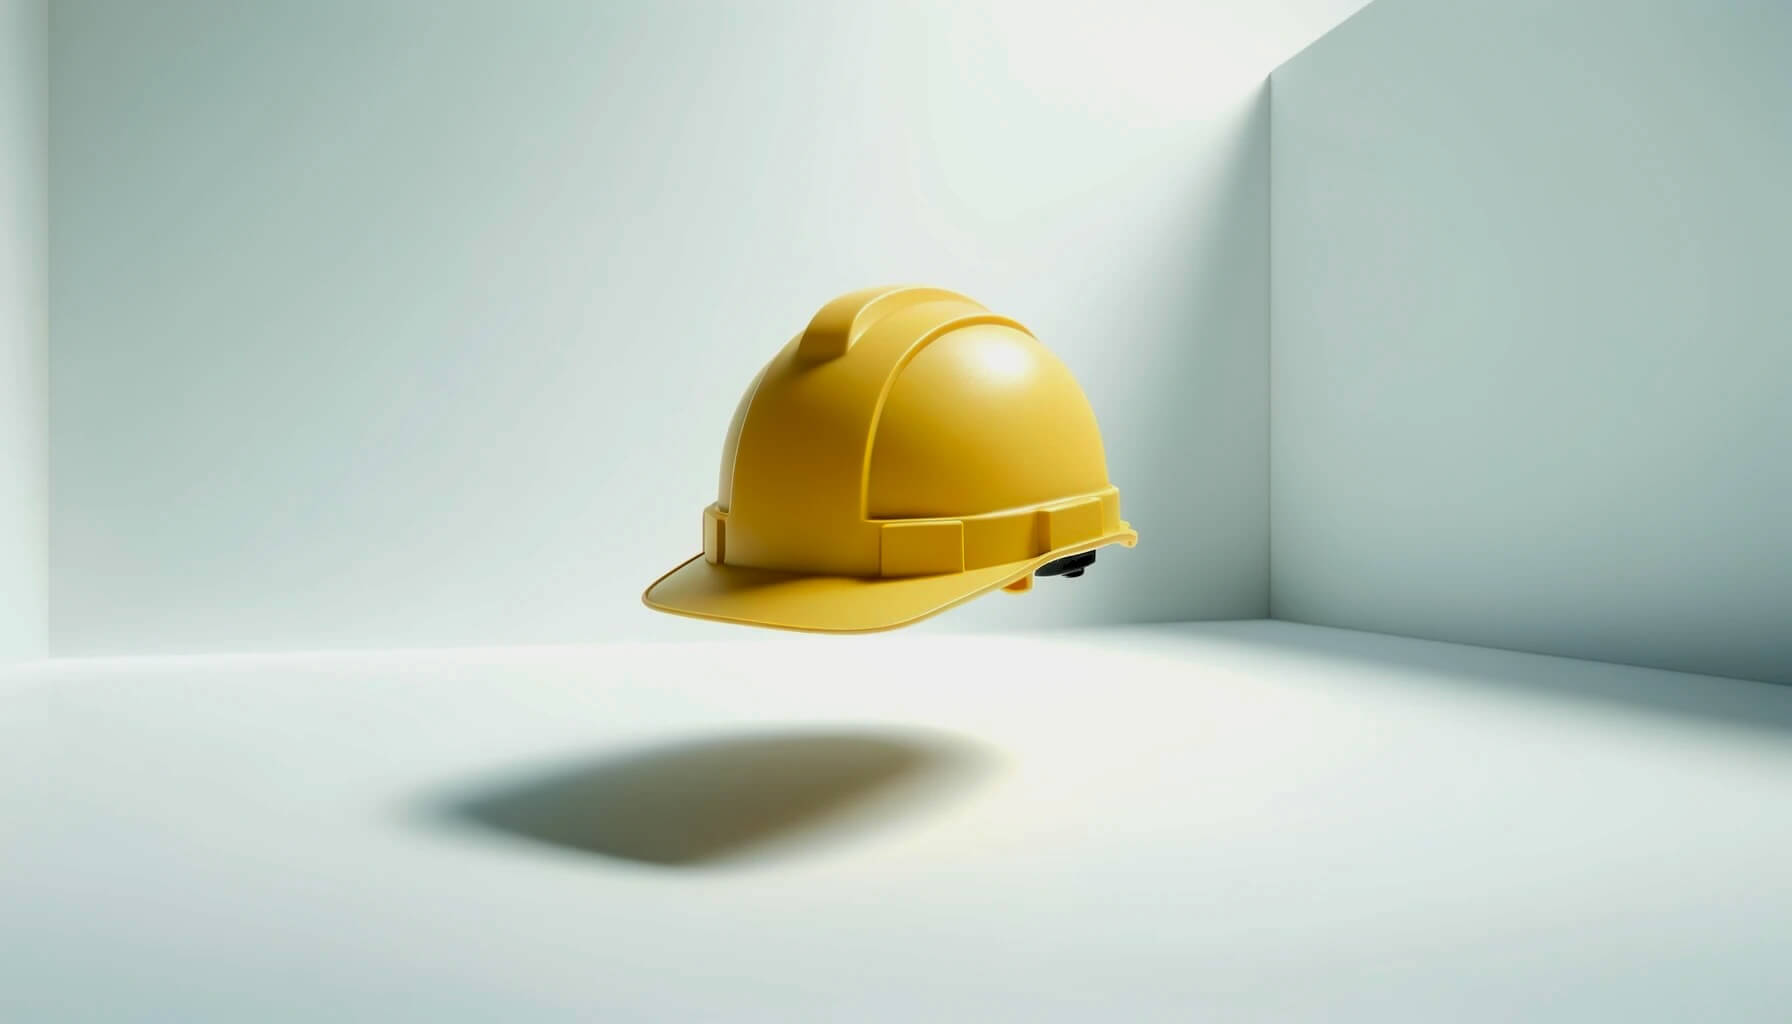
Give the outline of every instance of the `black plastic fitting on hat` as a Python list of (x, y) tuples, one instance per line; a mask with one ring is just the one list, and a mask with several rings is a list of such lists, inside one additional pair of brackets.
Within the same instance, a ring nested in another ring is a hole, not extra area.
[(1049, 576), (1062, 576), (1066, 578), (1080, 578), (1086, 569), (1096, 562), (1096, 551), (1089, 551), (1083, 553), (1067, 556), (1047, 563), (1036, 570), (1035, 575), (1040, 577)]

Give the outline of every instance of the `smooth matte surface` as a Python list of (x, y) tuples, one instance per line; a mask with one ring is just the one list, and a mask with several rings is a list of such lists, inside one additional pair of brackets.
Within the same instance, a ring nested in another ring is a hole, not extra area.
[(940, 621), (940, 628), (1261, 615), (1266, 609), (1267, 115), (1260, 84), (1274, 64), (1359, 6), (1360, 0), (1105, 5), (1099, 15), (998, 0), (925, 3), (491, 3), (70, 0), (53, 9), (53, 650), (68, 654), (495, 644), (692, 635), (684, 623), (640, 614), (635, 594), (699, 544), (729, 416), (753, 375), (829, 296), (869, 284), (923, 280), (964, 291), (1025, 322), (1068, 363), (1090, 395), (1147, 552), (1022, 603), (984, 601)]
[(48, 129), (47, 12), (44, 0), (0, 0), (0, 662), (43, 656), (47, 644), (48, 546), (47, 275)]
[(1792, 994), (1783, 952), (1792, 946), (1792, 688), (1267, 622), (973, 637), (899, 634), (839, 640), (774, 636), (736, 645), (625, 645), (572, 649), (65, 662), (0, 681), (0, 1013), (8, 1020), (731, 1020), (1780, 1021)]
[(1792, 240), (1792, 6), (1772, 0), (1666, 0), (1567, 4), (1545, 0), (1379, 0), (1273, 74), (1272, 615), (1281, 618), (1745, 677), (1792, 681), (1792, 341), (1786, 251)]

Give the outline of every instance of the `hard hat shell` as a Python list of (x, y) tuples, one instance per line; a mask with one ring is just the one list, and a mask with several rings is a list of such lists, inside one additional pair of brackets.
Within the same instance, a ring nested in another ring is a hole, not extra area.
[(921, 287), (884, 287), (849, 293), (830, 302), (763, 369), (736, 409), (724, 443), (718, 499), (703, 512), (703, 552), (664, 575), (642, 595), (646, 605), (663, 611), (745, 624), (824, 632), (865, 632), (904, 626), (993, 589), (1027, 590), (1035, 570), (1053, 560), (1112, 544), (1135, 545), (1138, 535), (1119, 516), (1119, 494), (1109, 481), (1094, 411), (1068, 369), (1023, 326), (951, 291)]

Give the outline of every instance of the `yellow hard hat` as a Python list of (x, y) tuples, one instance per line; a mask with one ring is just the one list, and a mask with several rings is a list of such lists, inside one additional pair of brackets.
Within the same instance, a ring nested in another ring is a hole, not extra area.
[(909, 624), (993, 589), (1028, 590), (1035, 572), (1079, 575), (1099, 546), (1136, 543), (1137, 535), (1120, 517), (1118, 490), (1108, 481), (1104, 452), (1093, 410), (1071, 374), (1025, 327), (959, 294), (933, 287), (885, 287), (849, 293), (825, 305), (761, 372), (736, 409), (724, 443), (718, 500), (703, 512), (703, 552), (657, 580), (642, 599), (661, 611), (731, 622), (821, 632), (869, 632)]

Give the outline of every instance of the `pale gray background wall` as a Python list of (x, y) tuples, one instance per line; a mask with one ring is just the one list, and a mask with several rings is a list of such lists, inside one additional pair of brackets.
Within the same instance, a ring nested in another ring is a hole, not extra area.
[(58, 654), (573, 641), (713, 630), (642, 610), (637, 595), (658, 574), (696, 551), (727, 418), (754, 371), (830, 296), (869, 283), (916, 280), (958, 288), (1031, 325), (1078, 373), (1101, 416), (1115, 479), (1145, 542), (1076, 582), (975, 602), (941, 627), (1257, 616), (1267, 611), (1267, 118), (1261, 82), (1275, 64), (1361, 4), (1359, 0), (1181, 5), (919, 4), (497, 3), (58, 0), (52, 16), (53, 646)]
[(1380, 0), (1273, 74), (1272, 611), (1279, 618), (1714, 673), (1792, 680), (1792, 146), (1792, 6), (1775, 0), (1646, 0), (1566, 4), (1549, 0)]
[(46, 7), (42, 0), (0, 0), (0, 662), (43, 655), (47, 625), (47, 540), (48, 526), (46, 328), (47, 272), (47, 128)]

